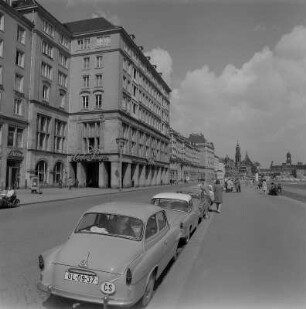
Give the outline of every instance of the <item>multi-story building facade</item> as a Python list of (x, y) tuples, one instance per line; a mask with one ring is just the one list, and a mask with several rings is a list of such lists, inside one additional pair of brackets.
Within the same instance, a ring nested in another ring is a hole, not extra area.
[[(15, 117), (11, 111), (13, 120), (4, 124), (4, 106), (13, 105), (8, 101), (0, 105), (0, 123), (1, 167), (5, 172), (1, 172), (2, 186), (8, 186), (14, 183), (7, 171), (8, 161), (14, 158), (20, 166), (18, 182), (21, 187), (26, 186), (34, 176), (38, 176), (40, 183), (52, 186), (66, 181), (70, 177), (81, 185), (99, 187), (118, 187), (150, 185), (167, 183), (169, 179), (169, 127), (170, 89), (131, 36), (121, 27), (114, 26), (102, 18), (86, 20), (62, 24), (35, 0), (13, 1), (12, 7), (3, 3), (1, 13), (7, 20), (11, 19), (15, 26), (19, 25), (24, 29), (28, 44), (20, 45), (17, 41), (19, 52), (23, 52), (25, 69), (15, 68), (14, 59), (10, 59), (11, 54), (4, 58), (6, 66), (14, 66), (15, 85), (19, 90), (12, 92), (10, 100), (20, 93), (21, 85), (28, 91), (21, 96), (25, 102), (22, 114)], [(15, 46), (14, 36), (6, 37), (5, 46)], [(20, 145), (20, 127), (23, 133), (23, 144)], [(9, 111), (5, 110), (5, 117), (10, 117)], [(7, 149), (8, 154), (3, 155), (3, 149)], [(11, 154), (9, 147), (12, 143), (13, 149)], [(22, 56), (16, 54), (16, 61)], [(5, 83), (14, 83), (6, 79)], [(0, 31), (0, 36), (6, 35)], [(23, 77), (22, 83), (19, 76)], [(15, 137), (15, 142), (10, 141)]]
[(30, 89), (31, 82), (30, 78), (32, 33), (33, 25), (30, 21), (19, 14), (5, 1), (0, 1), (0, 187), (15, 186), (25, 182), (25, 177), (27, 169), (26, 161), (27, 157), (27, 146), (29, 121), (28, 116)]
[(190, 134), (188, 139), (193, 143), (194, 143), (199, 150), (200, 152), (200, 161), (202, 166), (204, 166), (204, 177), (200, 177), (206, 179), (206, 181), (210, 182), (214, 182), (215, 178), (215, 151), (214, 144), (205, 139), (204, 135), (202, 134)]
[(200, 150), (196, 145), (192, 143), (185, 137), (176, 131), (170, 128), (170, 144), (171, 142), (170, 151), (171, 154), (170, 159), (170, 178), (172, 182), (181, 181), (197, 181), (200, 179), (205, 177), (205, 168), (201, 161), (201, 154)]

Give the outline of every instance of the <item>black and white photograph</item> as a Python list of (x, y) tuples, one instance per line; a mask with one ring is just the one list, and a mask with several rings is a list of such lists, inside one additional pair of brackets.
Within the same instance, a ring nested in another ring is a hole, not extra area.
[(0, 0), (0, 309), (226, 309), (306, 309), (306, 0)]

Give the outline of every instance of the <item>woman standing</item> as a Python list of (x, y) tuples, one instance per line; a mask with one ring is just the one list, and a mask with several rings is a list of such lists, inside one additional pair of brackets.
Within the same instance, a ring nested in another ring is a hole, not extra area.
[(216, 183), (214, 187), (214, 203), (216, 203), (217, 208), (217, 212), (220, 213), (221, 207), (222, 202), (223, 204), (223, 187), (220, 183), (220, 180), (216, 180)]

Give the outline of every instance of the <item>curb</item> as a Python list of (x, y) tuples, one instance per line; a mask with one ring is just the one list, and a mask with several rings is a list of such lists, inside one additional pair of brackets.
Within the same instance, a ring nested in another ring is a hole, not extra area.
[(80, 196), (74, 196), (54, 198), (49, 200), (42, 200), (20, 203), (20, 206), (30, 205), (35, 204), (51, 202), (55, 202), (73, 199), (85, 198), (87, 197), (104, 195), (109, 194), (111, 195), (120, 193), (131, 192), (141, 190), (148, 190), (153, 188), (166, 187), (171, 186), (169, 185), (164, 185), (162, 186), (140, 187), (133, 189), (127, 189), (120, 191), (117, 189), (113, 189), (117, 191), (104, 192), (94, 193), (86, 195)]

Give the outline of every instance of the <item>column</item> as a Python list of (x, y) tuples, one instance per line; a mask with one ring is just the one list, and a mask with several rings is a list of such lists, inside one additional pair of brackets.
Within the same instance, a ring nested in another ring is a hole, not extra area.
[(106, 171), (104, 162), (100, 162), (99, 165), (99, 188), (104, 188), (106, 187), (106, 183), (107, 171)]
[(124, 163), (124, 168), (122, 172), (123, 174), (123, 188), (127, 187), (131, 187), (132, 184), (131, 179), (131, 163)]
[(138, 187), (139, 185), (139, 180), (140, 182), (139, 175), (139, 164), (136, 164), (133, 177), (132, 179), (134, 183), (134, 187)]
[(119, 162), (111, 162), (111, 188), (114, 188), (119, 189), (119, 174), (120, 174), (119, 170), (119, 166), (120, 166)]

